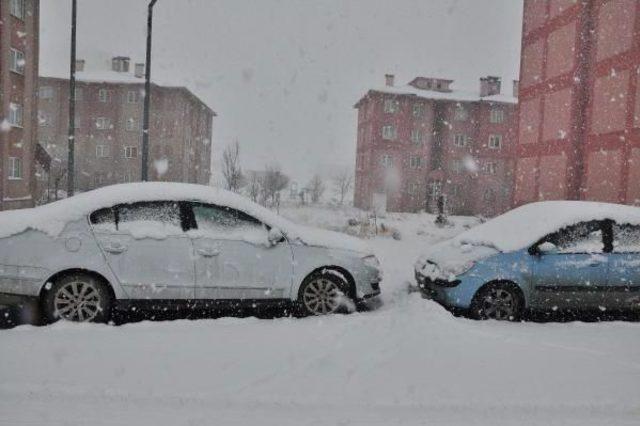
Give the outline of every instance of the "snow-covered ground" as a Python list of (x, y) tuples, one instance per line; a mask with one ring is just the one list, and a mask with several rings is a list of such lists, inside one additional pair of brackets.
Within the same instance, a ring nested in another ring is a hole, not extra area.
[[(517, 323), (476, 322), (452, 316), (438, 305), (406, 292), (415, 259), (427, 245), (457, 234), (476, 221), (470, 218), (454, 218), (455, 227), (434, 228), (432, 215), (397, 215), (378, 220), (401, 233), (401, 241), (384, 235), (370, 240), (384, 267), (383, 305), (375, 311), (319, 318), (289, 319), (224, 318), (192, 321), (148, 322), (112, 326), (59, 323), (46, 327), (23, 326), (0, 332), (0, 424), (75, 425), (389, 425), (393, 424), (502, 425), (637, 425), (640, 421), (640, 323)], [(361, 213), (351, 209), (283, 208), (283, 214), (295, 220), (341, 230), (348, 219)]]

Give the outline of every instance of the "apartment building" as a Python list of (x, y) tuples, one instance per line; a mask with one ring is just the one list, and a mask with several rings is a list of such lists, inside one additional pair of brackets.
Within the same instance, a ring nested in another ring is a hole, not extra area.
[(525, 0), (522, 42), (520, 105), (518, 132), (517, 161), (514, 201), (515, 205), (538, 200), (561, 199), (583, 199), (640, 205), (640, 2), (632, 0)]
[(502, 94), (502, 79), (492, 76), (482, 77), (477, 91), (454, 90), (452, 80), (439, 78), (417, 77), (406, 85), (396, 86), (394, 75), (387, 75), (384, 87), (370, 90), (354, 105), (358, 110), (357, 151), (354, 205), (360, 208), (401, 212), (436, 211), (439, 197), (444, 200), (447, 212), (454, 214), (475, 214), (492, 216), (507, 210), (511, 204), (513, 181), (515, 134), (513, 130), (516, 118), (517, 98), (511, 94)]
[(33, 206), (35, 185), (34, 179), (36, 158), (42, 159), (42, 153), (37, 151), (37, 122), (36, 117), (37, 103), (39, 27), (39, 0), (1, 0), (0, 5), (0, 153), (0, 210), (14, 209)]
[[(108, 67), (88, 69), (83, 59), (78, 61), (76, 77), (75, 160), (76, 190), (83, 191), (117, 183), (139, 181), (141, 174), (141, 154), (144, 88), (144, 64), (139, 63), (131, 66), (129, 57), (113, 57)], [(215, 112), (187, 88), (153, 82), (151, 89), (149, 169), (149, 180), (209, 184), (211, 172), (212, 122)], [(41, 182), (43, 196), (55, 197), (56, 190), (65, 189), (68, 130), (68, 108), (69, 82), (66, 76), (44, 75), (40, 77), (39, 95), (38, 132), (39, 143), (52, 155), (51, 173), (46, 182)]]

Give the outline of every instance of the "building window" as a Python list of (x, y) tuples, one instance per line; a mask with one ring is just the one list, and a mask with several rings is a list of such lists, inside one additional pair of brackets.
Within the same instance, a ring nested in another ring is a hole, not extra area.
[(52, 87), (48, 86), (43, 86), (39, 88), (38, 95), (39, 99), (52, 99), (54, 96), (54, 91)]
[(492, 109), (490, 112), (490, 122), (493, 123), (503, 123), (504, 119), (504, 113), (502, 109)]
[(82, 88), (77, 88), (76, 86), (75, 91), (75, 100), (77, 101), (82, 100), (83, 96), (83, 93)]
[(414, 117), (422, 117), (424, 114), (424, 105), (422, 104), (414, 104), (412, 108), (412, 113)]
[(451, 163), (451, 168), (454, 173), (459, 174), (464, 170), (464, 165), (462, 160), (458, 159), (454, 159)]
[(430, 195), (433, 202), (436, 202), (442, 193), (442, 181), (437, 180), (430, 183)]
[(96, 173), (94, 176), (94, 186), (99, 186), (105, 183), (105, 177), (103, 173)]
[(138, 122), (133, 118), (128, 118), (126, 122), (126, 130), (129, 131), (134, 131), (138, 130)]
[(386, 154), (381, 157), (381, 163), (383, 167), (387, 168), (392, 167), (393, 163), (392, 157), (390, 155)]
[(497, 174), (497, 169), (498, 167), (496, 162), (488, 162), (483, 165), (483, 170), (486, 174), (490, 174), (493, 175)]
[(124, 157), (127, 158), (137, 158), (138, 156), (138, 147), (136, 146), (128, 146), (124, 147)]
[(13, 48), (10, 48), (10, 71), (21, 74), (24, 74), (25, 68), (25, 58), (23, 52)]
[(502, 146), (502, 135), (490, 135), (489, 138), (489, 142), (488, 144), (489, 148), (494, 149), (500, 149)]
[(467, 109), (463, 106), (459, 104), (457, 104), (454, 113), (454, 120), (457, 121), (466, 121), (468, 118), (468, 113)]
[(111, 120), (108, 118), (102, 117), (98, 117), (96, 120), (96, 128), (100, 130), (106, 130), (111, 128)]
[(40, 111), (38, 113), (38, 122), (39, 126), (50, 126), (51, 124), (51, 118), (50, 114)]
[(399, 101), (391, 99), (385, 99), (384, 102), (384, 112), (387, 113), (396, 113), (399, 109)]
[(422, 166), (422, 158), (418, 156), (411, 156), (410, 159), (410, 167), (413, 169), (420, 169)]
[(411, 140), (414, 144), (418, 145), (422, 144), (423, 139), (422, 137), (422, 133), (419, 129), (415, 129), (411, 131)]
[(17, 157), (9, 157), (9, 174), (8, 178), (12, 180), (17, 180), (22, 179), (22, 159)]
[(463, 147), (467, 146), (468, 138), (466, 135), (462, 134), (455, 134), (454, 137), (454, 145), (457, 147)]
[(136, 91), (128, 91), (127, 94), (127, 103), (134, 104), (138, 102), (138, 92)]
[(110, 153), (109, 146), (107, 145), (97, 145), (96, 148), (96, 157), (98, 158), (102, 158), (109, 157)]
[(25, 16), (25, 0), (11, 0), (10, 8), (10, 12), (13, 16), (22, 20), (24, 20)]
[(98, 93), (99, 101), (104, 103), (109, 102), (109, 91), (106, 89), (99, 89)]
[(382, 129), (382, 135), (383, 139), (388, 140), (395, 140), (397, 136), (397, 132), (395, 126), (391, 125), (384, 125)]
[(460, 196), (462, 193), (462, 186), (459, 184), (454, 184), (450, 186), (450, 191), (451, 195), (456, 196)]
[(23, 123), (23, 105), (15, 103), (9, 103), (9, 122), (12, 126), (17, 127), (22, 127)]
[(409, 183), (408, 186), (408, 192), (410, 195), (414, 195), (418, 193), (418, 184), (414, 183)]

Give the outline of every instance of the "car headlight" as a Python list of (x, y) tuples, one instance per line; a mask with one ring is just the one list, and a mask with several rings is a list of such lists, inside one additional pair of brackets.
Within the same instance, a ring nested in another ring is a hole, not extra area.
[(380, 263), (376, 256), (374, 255), (369, 255), (364, 257), (363, 256), (362, 260), (365, 265), (376, 269), (380, 269)]

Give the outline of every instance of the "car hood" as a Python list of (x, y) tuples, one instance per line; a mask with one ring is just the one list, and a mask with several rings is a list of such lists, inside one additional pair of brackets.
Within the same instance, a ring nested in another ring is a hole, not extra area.
[(285, 233), (291, 242), (297, 242), (309, 246), (319, 247), (333, 249), (353, 251), (363, 255), (371, 255), (372, 251), (368, 246), (364, 240), (341, 233), (291, 223), (287, 223), (286, 228), (281, 230)]
[(438, 279), (449, 280), (453, 279), (458, 275), (469, 269), (474, 263), (492, 256), (500, 252), (498, 249), (484, 244), (471, 244), (462, 242), (455, 238), (435, 244), (416, 261), (414, 270), (431, 279)]

